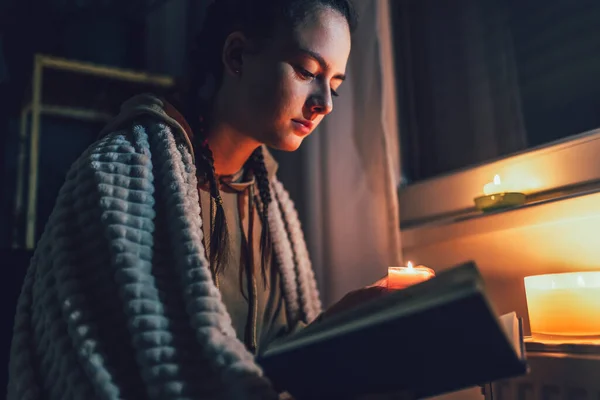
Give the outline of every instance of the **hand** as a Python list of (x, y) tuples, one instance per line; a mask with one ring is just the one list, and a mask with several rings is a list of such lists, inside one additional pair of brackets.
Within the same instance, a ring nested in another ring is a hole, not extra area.
[(386, 276), (378, 280), (374, 283), (371, 285), (367, 286), (367, 288), (375, 287), (379, 287), (388, 288), (388, 277), (386, 274)]
[(376, 283), (367, 287), (350, 292), (347, 294), (340, 300), (325, 311), (322, 318), (326, 318), (337, 313), (353, 308), (368, 301), (383, 296), (391, 291), (387, 288), (387, 277), (385, 278), (385, 283), (381, 283), (382, 280), (377, 281)]

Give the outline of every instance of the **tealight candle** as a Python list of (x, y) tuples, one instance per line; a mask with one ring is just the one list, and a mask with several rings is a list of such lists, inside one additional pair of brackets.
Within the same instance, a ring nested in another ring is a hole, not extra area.
[(499, 175), (495, 175), (493, 181), (484, 185), (483, 190), (484, 195), (488, 195), (504, 193), (508, 191), (507, 189), (507, 185), (501, 181), (501, 179)]
[(414, 268), (412, 262), (408, 262), (407, 267), (388, 267), (388, 289), (402, 289), (427, 280), (435, 276), (435, 272), (431, 269), (422, 265), (415, 267)]
[(524, 204), (527, 197), (523, 193), (511, 191), (509, 185), (503, 183), (499, 175), (495, 175), (493, 181), (484, 185), (483, 189), (484, 195), (476, 198), (474, 200), (476, 207), (482, 211), (493, 211), (512, 207)]
[(600, 271), (596, 272), (579, 272), (531, 276), (524, 278), (529, 317), (532, 334), (568, 336), (600, 336)]

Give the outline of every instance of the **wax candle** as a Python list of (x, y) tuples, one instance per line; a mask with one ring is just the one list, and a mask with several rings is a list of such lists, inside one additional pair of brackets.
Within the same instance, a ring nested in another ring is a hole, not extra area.
[(506, 184), (503, 184), (499, 175), (495, 175), (493, 181), (484, 185), (483, 190), (483, 191), (485, 195), (489, 195), (503, 193), (509, 191), (507, 188)]
[(415, 267), (414, 268), (412, 262), (408, 262), (407, 267), (388, 267), (388, 288), (393, 289), (403, 289), (410, 286), (427, 280), (435, 276), (435, 274), (433, 270), (422, 265)]
[(483, 189), (484, 195), (476, 197), (474, 200), (476, 207), (480, 210), (486, 212), (509, 208), (521, 205), (525, 203), (526, 197), (524, 193), (513, 191), (510, 186), (502, 182), (499, 175), (495, 175), (493, 181), (484, 185)]
[(571, 336), (600, 336), (600, 271), (596, 272), (579, 272), (530, 276), (525, 278), (526, 297), (532, 334)]

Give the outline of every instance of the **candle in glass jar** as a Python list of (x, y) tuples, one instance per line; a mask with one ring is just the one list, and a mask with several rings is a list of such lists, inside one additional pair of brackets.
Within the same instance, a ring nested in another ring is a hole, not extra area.
[(388, 289), (402, 289), (427, 280), (435, 276), (435, 274), (433, 270), (427, 267), (420, 265), (414, 268), (412, 262), (408, 262), (407, 267), (388, 267)]
[(529, 276), (524, 279), (529, 317), (532, 334), (568, 336), (600, 336), (600, 271), (596, 272), (578, 272)]

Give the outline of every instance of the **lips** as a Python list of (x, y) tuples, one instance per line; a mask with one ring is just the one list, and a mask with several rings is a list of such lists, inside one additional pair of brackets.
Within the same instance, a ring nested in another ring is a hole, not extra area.
[(312, 130), (313, 125), (312, 121), (309, 121), (305, 119), (293, 119), (292, 122), (294, 122), (294, 127), (295, 125), (296, 130), (303, 134), (309, 134)]
[(293, 121), (304, 126), (305, 127), (309, 130), (311, 130), (313, 126), (313, 122), (308, 120), (304, 120), (295, 119), (291, 120)]

